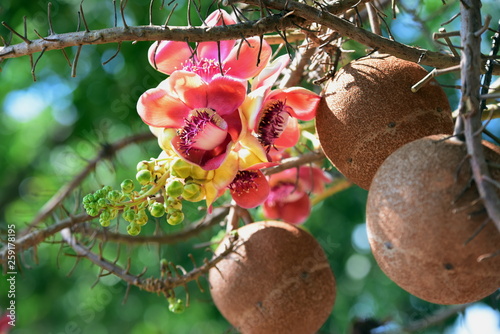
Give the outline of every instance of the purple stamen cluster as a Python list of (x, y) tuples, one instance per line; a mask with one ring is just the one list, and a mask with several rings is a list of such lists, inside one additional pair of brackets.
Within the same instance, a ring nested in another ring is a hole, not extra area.
[(243, 193), (247, 193), (253, 190), (257, 190), (257, 185), (254, 180), (258, 177), (258, 173), (254, 171), (238, 171), (235, 178), (227, 187), (234, 192), (239, 195)]
[(261, 119), (258, 128), (257, 137), (260, 142), (265, 148), (268, 154), (275, 141), (279, 137), (283, 131), (285, 126), (285, 119), (282, 113), (285, 112), (285, 102), (280, 100), (271, 100), (266, 106), (263, 111)]
[(179, 135), (180, 141), (179, 148), (187, 155), (189, 155), (189, 151), (193, 148), (192, 147), (196, 142), (195, 138), (199, 133), (203, 132), (206, 125), (210, 123), (215, 124), (218, 123), (214, 120), (215, 114), (215, 110), (206, 108), (207, 109), (200, 109), (195, 111), (189, 118), (185, 118), (185, 124), (183, 128), (179, 131)]
[(188, 59), (183, 65), (183, 70), (184, 70), (198, 74), (204, 81), (209, 82), (216, 74), (220, 74), (224, 75), (225, 71), (224, 72), (219, 62), (214, 59), (208, 59), (204, 58), (200, 60)]

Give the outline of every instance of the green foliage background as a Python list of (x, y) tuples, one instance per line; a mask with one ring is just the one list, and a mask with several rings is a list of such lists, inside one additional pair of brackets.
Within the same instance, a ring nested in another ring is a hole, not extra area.
[[(116, 45), (84, 46), (81, 52), (76, 77), (71, 77), (71, 70), (61, 52), (50, 51), (39, 60), (36, 69), (37, 82), (32, 81), (28, 56), (1, 63), (0, 84), (0, 228), (13, 223), (19, 232), (54, 193), (80, 171), (104, 144), (148, 129), (134, 110), (137, 99), (147, 89), (155, 86), (165, 77), (151, 68), (146, 56), (150, 43), (123, 43), (120, 53), (106, 65), (101, 65), (115, 53)], [(191, 305), (182, 315), (171, 314), (164, 297), (150, 294), (133, 287), (128, 291), (124, 283), (112, 276), (105, 277), (93, 285), (100, 270), (85, 260), (77, 264), (72, 251), (55, 243), (44, 243), (35, 250), (21, 255), (21, 269), (17, 277), (17, 324), (14, 333), (182, 333), (229, 333), (234, 331), (220, 315), (211, 300), (206, 280), (200, 280), (206, 292), (200, 292), (194, 283), (189, 286)], [(380, 271), (364, 241), (364, 209), (367, 193), (356, 186), (329, 198), (317, 206), (304, 226), (316, 237), (326, 251), (337, 280), (337, 298), (333, 312), (320, 333), (346, 333), (354, 319), (370, 317), (404, 323), (426, 316), (441, 307), (415, 298), (398, 287)], [(435, 50), (441, 48), (430, 40), (431, 33), (437, 31), (441, 23), (458, 11), (458, 1), (449, 1), (445, 7), (440, 1), (401, 1), (410, 9), (393, 21), (387, 19), (397, 40)], [(94, 174), (84, 182), (76, 194), (64, 203), (67, 208), (73, 211), (84, 194), (104, 185), (118, 187), (121, 180), (134, 176), (136, 162), (158, 156), (160, 151), (154, 140), (122, 150), (114, 161), (102, 161)], [(187, 256), (191, 252), (199, 262), (211, 254), (194, 246), (208, 241), (222, 228), (216, 227), (188, 242), (164, 247), (122, 247), (119, 264), (124, 265), (128, 256), (133, 257), (131, 273), (138, 273), (148, 266), (147, 275), (159, 274), (159, 259), (166, 258), (191, 270), (192, 265)], [(27, 17), (29, 38), (36, 38), (32, 31), (36, 29), (44, 36), (47, 30), (46, 0), (3, 0), (0, 4), (0, 18), (18, 31), (23, 31), (23, 16)], [(83, 4), (86, 20), (91, 30), (114, 26), (113, 1), (86, 0)], [(79, 0), (55, 0), (52, 7), (52, 19), (56, 33), (76, 30)], [(128, 25), (144, 25), (149, 23), (148, 13), (149, 0), (129, 0), (126, 11)], [(186, 2), (176, 1), (178, 6), (170, 21), (170, 25), (186, 25)], [(162, 24), (170, 10), (159, 10), (160, 1), (156, 1), (153, 22)], [(484, 11), (499, 19), (500, 10), (494, 1), (484, 1)], [(422, 333), (441, 333), (453, 322), (453, 318)], [(0, 308), (6, 305), (6, 281), (1, 279)], [(112, 259), (117, 251), (117, 246), (109, 242), (104, 250)], [(454, 85), (457, 76), (450, 75), (438, 78), (441, 83)], [(358, 51), (352, 57), (361, 56), (364, 51), (362, 46), (351, 42), (346, 45)], [(456, 90), (448, 89), (452, 107), (456, 107), (458, 98)], [(199, 217), (194, 205), (185, 225)], [(7, 40), (9, 34), (6, 28), (0, 26), (0, 34)], [(498, 126), (494, 122), (490, 128), (499, 135)], [(454, 22), (447, 30), (454, 30), (460, 22)], [(71, 60), (76, 51), (66, 50)], [(65, 216), (64, 212), (58, 211), (55, 218)], [(484, 301), (497, 307), (492, 298)], [(152, 225), (142, 232), (152, 233)], [(193, 21), (199, 24), (199, 19), (193, 14)], [(183, 227), (165, 227), (173, 231)], [(489, 46), (485, 38), (485, 54)], [(185, 296), (181, 288), (178, 296)], [(415, 21), (416, 14), (422, 21)]]

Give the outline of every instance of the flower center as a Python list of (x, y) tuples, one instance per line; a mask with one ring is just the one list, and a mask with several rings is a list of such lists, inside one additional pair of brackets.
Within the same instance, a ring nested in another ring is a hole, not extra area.
[(226, 71), (225, 72), (219, 62), (214, 59), (204, 58), (200, 60), (188, 59), (183, 65), (183, 70), (184, 70), (198, 74), (205, 82), (210, 82), (215, 75), (220, 74), (224, 75)]
[(284, 101), (278, 100), (269, 100), (263, 110), (262, 115), (258, 126), (257, 137), (260, 143), (265, 147), (267, 154), (274, 145), (275, 140), (279, 137), (284, 130), (288, 122), (289, 114), (286, 109), (287, 109)]
[(229, 189), (239, 195), (243, 193), (247, 193), (258, 188), (255, 179), (260, 175), (254, 171), (238, 171), (234, 179), (228, 186)]
[(223, 143), (227, 136), (227, 124), (213, 109), (207, 108), (200, 108), (192, 111), (190, 116), (185, 119), (185, 124), (183, 128), (179, 130), (179, 137), (180, 139), (179, 148), (188, 155), (191, 149), (207, 150), (211, 150)]

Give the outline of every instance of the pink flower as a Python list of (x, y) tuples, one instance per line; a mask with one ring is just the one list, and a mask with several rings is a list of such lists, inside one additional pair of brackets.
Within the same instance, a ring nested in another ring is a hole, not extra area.
[[(246, 97), (246, 86), (241, 81), (228, 77), (217, 76), (209, 84), (196, 73), (184, 71), (174, 71), (171, 76), (159, 84), (156, 88), (150, 89), (140, 96), (137, 106), (138, 113), (144, 122), (154, 128), (176, 129), (177, 133), (171, 140), (172, 149), (182, 158), (207, 170), (217, 169), (224, 161), (242, 131), (242, 124), (238, 109)], [(160, 132), (153, 129), (154, 133)]]
[(331, 182), (331, 177), (318, 167), (302, 166), (297, 169), (289, 169), (270, 176), (269, 183), (271, 190), (269, 195), (263, 205), (263, 212), (266, 217), (270, 219), (281, 219), (288, 223), (295, 224), (302, 224), (308, 217), (311, 210), (311, 205), (309, 197), (309, 193), (319, 193), (323, 191), (325, 184)]
[(239, 171), (234, 179), (228, 187), (230, 190), (231, 195), (234, 200), (240, 207), (247, 208), (253, 208), (263, 203), (268, 197), (270, 190), (268, 182), (263, 174), (260, 170), (248, 170), (244, 171)]
[[(185, 42), (163, 41), (154, 43), (150, 48), (148, 54), (151, 65), (160, 71), (169, 75), (178, 70), (184, 70), (196, 73), (208, 83), (216, 76), (225, 75), (243, 80), (247, 80), (257, 75), (267, 64), (272, 54), (272, 50), (268, 43), (257, 37), (251, 37), (240, 41), (230, 40), (215, 42), (199, 42), (195, 51)], [(236, 23), (232, 17), (225, 11), (221, 9), (211, 13), (205, 21), (207, 26), (231, 25)]]
[(293, 87), (282, 89), (271, 90), (272, 86), (278, 77), (289, 62), (289, 57), (285, 55), (278, 58), (261, 72), (254, 80), (252, 86), (252, 90), (248, 95), (242, 107), (243, 113), (245, 118), (248, 123), (248, 128), (253, 131), (268, 153), (271, 148), (282, 148), (295, 146), (300, 136), (299, 126), (297, 120), (302, 120), (306, 121), (311, 120), (315, 117), (316, 109), (320, 100), (320, 96), (302, 87)]

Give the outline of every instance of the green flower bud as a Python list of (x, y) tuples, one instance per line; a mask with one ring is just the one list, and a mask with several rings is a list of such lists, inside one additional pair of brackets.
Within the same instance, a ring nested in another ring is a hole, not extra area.
[(103, 193), (105, 193), (107, 195), (111, 190), (112, 192), (112, 187), (108, 185), (106, 187), (105, 185), (102, 189)]
[(118, 215), (119, 210), (114, 208), (111, 208), (110, 211), (110, 220), (115, 219)]
[(168, 299), (169, 305), (169, 311), (173, 312), (171, 313), (179, 314), (184, 312), (185, 311), (185, 307), (184, 302), (180, 299), (170, 298)]
[(127, 233), (132, 236), (135, 236), (139, 234), (141, 230), (141, 227), (135, 224), (132, 223), (127, 226)]
[(102, 198), (100, 198), (97, 202), (97, 206), (101, 208), (105, 208), (107, 206), (107, 202), (106, 199)]
[(162, 217), (165, 213), (165, 207), (163, 204), (156, 202), (149, 206), (149, 210), (152, 216), (155, 217)]
[(148, 170), (142, 170), (137, 172), (136, 177), (137, 181), (142, 185), (145, 185), (151, 182), (152, 178), (152, 175), (150, 171)]
[(177, 225), (181, 223), (184, 219), (184, 215), (182, 211), (178, 211), (178, 210), (176, 211), (171, 212), (173, 213), (169, 213), (167, 220), (167, 223), (171, 225)]
[(125, 179), (121, 184), (121, 188), (123, 193), (129, 193), (133, 191), (135, 187), (135, 185), (133, 181), (129, 179)]
[(112, 202), (118, 202), (120, 201), (122, 196), (121, 196), (120, 192), (116, 190), (111, 190), (107, 195), (107, 199), (111, 201)]
[(145, 225), (148, 221), (149, 220), (147, 215), (144, 210), (142, 210), (137, 213), (135, 218), (134, 223), (140, 226), (141, 226)]
[(175, 198), (182, 195), (184, 189), (184, 185), (181, 181), (177, 180), (169, 180), (166, 185), (166, 191), (169, 196)]
[(99, 210), (98, 210), (94, 208), (90, 208), (86, 209), (87, 214), (94, 217), (99, 215)]
[(94, 200), (94, 195), (92, 194), (88, 194), (83, 197), (83, 203), (86, 204), (94, 202), (95, 198)]
[(205, 170), (198, 166), (194, 165), (192, 166), (191, 177), (198, 183), (205, 183), (213, 179), (215, 173), (214, 170), (208, 170), (210, 171)]
[(191, 164), (190, 164), (183, 160), (179, 158), (178, 158), (172, 162), (170, 167), (171, 175), (177, 177), (184, 179), (190, 176), (191, 172)]
[(199, 184), (193, 183), (187, 183), (184, 187), (183, 194), (182, 192), (182, 197), (186, 200), (193, 202), (196, 202), (202, 200), (205, 196), (202, 188)]
[(177, 199), (169, 198), (167, 202), (167, 211), (170, 213), (177, 210), (178, 211), (182, 210), (182, 203), (181, 201)]
[(98, 189), (94, 194), (94, 200), (99, 200), (97, 199), (103, 198), (107, 195), (106, 194), (103, 190), (104, 189)]
[(135, 218), (136, 215), (134, 211), (135, 210), (129, 209), (125, 211), (124, 211), (122, 215), (125, 220), (129, 222), (133, 222)]
[(150, 163), (148, 161), (144, 160), (142, 161), (140, 161), (137, 165), (136, 170), (137, 168), (137, 171), (145, 170), (149, 170), (150, 168)]
[(100, 225), (104, 227), (108, 227), (109, 226), (111, 221), (109, 220), (102, 219), (104, 218), (102, 217), (99, 218)]

